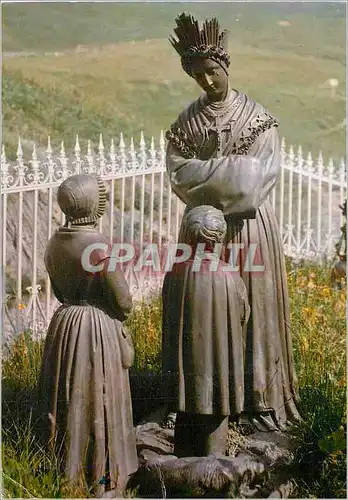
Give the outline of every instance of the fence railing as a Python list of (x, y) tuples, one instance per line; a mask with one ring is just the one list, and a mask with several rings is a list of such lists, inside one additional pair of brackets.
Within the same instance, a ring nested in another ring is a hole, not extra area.
[[(165, 169), (165, 155), (166, 143), (162, 131), (157, 148), (154, 139), (147, 145), (142, 134), (138, 146), (132, 138), (128, 147), (121, 136), (117, 146), (113, 140), (108, 148), (104, 146), (102, 135), (95, 150), (89, 140), (86, 153), (82, 153), (78, 137), (72, 155), (67, 155), (63, 142), (58, 153), (52, 150), (50, 138), (46, 148), (33, 147), (30, 160), (25, 161), (20, 139), (15, 162), (7, 161), (4, 146), (1, 157), (2, 248), (6, 326), (8, 330), (29, 327), (35, 330), (45, 329), (57, 304), (52, 293), (49, 279), (45, 270), (43, 261), (46, 244), (56, 228), (65, 222), (56, 202), (56, 189), (67, 176), (78, 173), (98, 173), (105, 181), (109, 194), (108, 213), (100, 220), (99, 229), (112, 241), (131, 243), (141, 248), (147, 243), (157, 243), (159, 251), (168, 241), (177, 241), (184, 206), (172, 191)], [(297, 259), (321, 259), (331, 256), (343, 221), (339, 207), (347, 196), (346, 171), (344, 158), (337, 166), (330, 159), (326, 166), (320, 153), (314, 161), (310, 152), (304, 157), (300, 146), (295, 153), (291, 145), (287, 150), (283, 139), (281, 149), (281, 166), (279, 180), (270, 198), (279, 222), (285, 254)], [(138, 273), (132, 272), (133, 266), (127, 266), (125, 273), (133, 294), (141, 294), (151, 283)]]

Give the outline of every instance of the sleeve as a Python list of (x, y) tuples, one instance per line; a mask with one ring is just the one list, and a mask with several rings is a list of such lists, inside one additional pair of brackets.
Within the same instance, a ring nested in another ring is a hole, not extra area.
[(259, 158), (264, 168), (264, 177), (260, 199), (260, 206), (275, 186), (280, 169), (280, 143), (278, 131), (277, 127), (272, 127), (272, 128), (262, 133), (256, 140), (249, 152), (249, 154)]
[(123, 273), (120, 269), (110, 270), (107, 268), (111, 257), (107, 257), (98, 263), (99, 264), (104, 263), (103, 270), (99, 273), (97, 273), (95, 278), (98, 283), (99, 296), (98, 301), (110, 317), (117, 319), (122, 322), (126, 320), (132, 310), (133, 306), (132, 298), (130, 294), (128, 285)]
[(166, 167), (169, 175), (173, 190), (182, 201), (188, 205), (195, 206), (206, 204), (210, 204), (223, 211), (225, 215), (238, 216), (244, 218), (254, 218), (257, 210), (275, 183), (276, 172), (279, 164), (279, 141), (276, 129), (274, 127), (260, 135), (257, 139), (247, 155), (234, 155), (224, 156), (207, 160), (189, 159), (180, 154), (172, 143), (168, 142)]

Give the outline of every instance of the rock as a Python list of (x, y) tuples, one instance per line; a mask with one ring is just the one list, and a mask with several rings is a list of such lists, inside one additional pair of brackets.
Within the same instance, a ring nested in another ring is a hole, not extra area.
[[(261, 457), (262, 461), (268, 466), (280, 464), (284, 465), (292, 461), (293, 456), (289, 448), (290, 445), (283, 433), (275, 431), (276, 432), (267, 433), (260, 439), (260, 433), (256, 433), (248, 437), (246, 443), (240, 446), (240, 450)], [(280, 445), (283, 438), (283, 445)]]
[(289, 498), (293, 488), (290, 475), (291, 468), (293, 440), (290, 435), (283, 432), (256, 432), (247, 436), (240, 435), (234, 427), (230, 429), (235, 453), (233, 457), (215, 454), (207, 457), (190, 457), (178, 458), (173, 454), (174, 442), (174, 429), (161, 426), (166, 408), (161, 408), (136, 427), (136, 435), (139, 458), (139, 469), (130, 479), (128, 488), (137, 489), (137, 497), (170, 498), (186, 497), (196, 498), (200, 497), (241, 498)]
[(211, 455), (207, 457), (193, 457), (177, 458), (172, 456), (151, 461), (141, 466), (133, 478), (133, 484), (137, 484), (140, 496), (150, 494), (157, 497), (162, 497), (164, 493), (166, 497), (222, 497), (229, 498), (239, 496), (245, 485), (254, 482), (263, 481), (265, 470), (262, 464), (247, 457), (228, 458)]
[(172, 453), (174, 448), (174, 432), (172, 429), (171, 433), (163, 429), (156, 423), (150, 423), (146, 424), (137, 426), (136, 431), (136, 438), (138, 453), (139, 453), (144, 449), (153, 451), (159, 454), (166, 455)]
[(278, 485), (274, 485), (274, 488), (272, 492), (269, 496), (268, 498), (289, 498), (292, 493), (294, 489), (294, 483), (289, 480), (287, 482), (286, 480)]
[(150, 467), (161, 465), (165, 462), (171, 460), (179, 458), (177, 456), (168, 454), (169, 455), (160, 455), (153, 450), (145, 449), (144, 449), (140, 452), (139, 457), (139, 462), (141, 466), (145, 466)]

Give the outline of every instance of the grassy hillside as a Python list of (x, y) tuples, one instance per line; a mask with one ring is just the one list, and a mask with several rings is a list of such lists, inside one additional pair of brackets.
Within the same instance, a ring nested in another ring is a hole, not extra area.
[[(57, 145), (63, 138), (70, 147), (77, 132), (85, 143), (88, 138), (95, 141), (101, 131), (107, 139), (118, 136), (120, 131), (137, 136), (143, 128), (148, 137), (169, 126), (183, 106), (198, 96), (199, 88), (181, 69), (179, 60), (166, 39), (172, 30), (174, 16), (185, 9), (201, 17), (215, 14), (230, 31), (231, 67), (231, 84), (261, 102), (280, 118), (282, 134), (290, 141), (316, 153), (321, 147), (325, 156), (337, 158), (345, 154), (345, 129), (340, 126), (345, 118), (345, 22), (343, 5), (297, 4), (274, 4), (206, 3), (185, 4), (152, 3), (136, 4), (13, 4), (3, 5), (3, 48), (5, 52), (36, 52), (35, 56), (3, 57), (3, 103), (4, 139), (9, 151), (13, 153), (18, 134), (24, 137), (28, 146), (33, 140), (42, 143), (49, 133)], [(339, 85), (336, 97), (332, 99), (328, 88), (323, 85), (330, 78), (338, 78)], [(59, 55), (44, 54), (53, 51)], [(278, 23), (285, 20), (286, 26)]]
[[(298, 47), (302, 44), (302, 50), (306, 52), (315, 48), (321, 48), (323, 44), (317, 45), (319, 35), (324, 35), (324, 44), (335, 48), (343, 42), (345, 6), (341, 4), (289, 2), (285, 3), (265, 2), (226, 3), (220, 2), (141, 2), (123, 2), (112, 3), (54, 3), (6, 4), (2, 6), (3, 18), (3, 48), (4, 52), (23, 51), (51, 51), (68, 49), (79, 44), (105, 44), (150, 38), (167, 38), (173, 26), (173, 19), (179, 12), (188, 11), (200, 17), (216, 15), (231, 32), (232, 39), (245, 43), (268, 45), (271, 40), (273, 46), (281, 46), (289, 42)], [(282, 27), (276, 28), (276, 21), (283, 18), (296, 20), (296, 28), (284, 38)], [(302, 33), (305, 26), (307, 33)]]

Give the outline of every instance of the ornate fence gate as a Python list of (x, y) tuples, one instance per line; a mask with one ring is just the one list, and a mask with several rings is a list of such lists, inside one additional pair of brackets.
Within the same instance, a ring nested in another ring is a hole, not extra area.
[[(132, 140), (127, 148), (121, 134), (118, 146), (112, 141), (107, 151), (101, 135), (95, 152), (89, 140), (86, 153), (82, 154), (78, 138), (72, 155), (66, 155), (63, 142), (59, 152), (53, 152), (49, 137), (47, 145), (44, 149), (33, 147), (30, 161), (25, 161), (20, 139), (18, 145), (16, 162), (7, 161), (4, 146), (1, 157), (2, 256), (4, 293), (5, 335), (28, 328), (38, 331), (45, 330), (57, 304), (54, 298), (43, 260), (46, 244), (53, 231), (65, 221), (56, 203), (56, 189), (64, 179), (70, 175), (83, 172), (100, 174), (106, 183), (109, 195), (108, 214), (100, 221), (99, 228), (112, 241), (131, 243), (141, 248), (148, 243), (157, 243), (159, 251), (168, 242), (177, 240), (184, 204), (172, 193), (165, 169), (165, 141), (162, 131), (157, 149), (153, 138), (147, 146), (142, 133), (138, 147)], [(339, 207), (347, 196), (346, 171), (344, 158), (337, 166), (330, 160), (325, 166), (321, 154), (314, 161), (310, 152), (304, 158), (301, 147), (295, 152), (291, 145), (287, 150), (283, 139), (281, 150), (281, 170), (277, 185), (269, 197), (278, 218), (285, 254), (296, 259), (313, 259), (320, 260), (331, 256), (340, 233), (342, 217)], [(139, 297), (151, 283), (141, 274), (132, 272), (134, 266), (128, 266), (125, 270), (132, 292)]]

